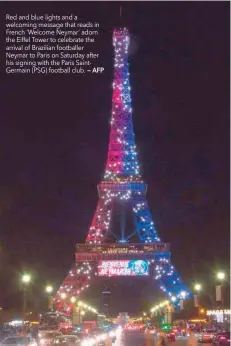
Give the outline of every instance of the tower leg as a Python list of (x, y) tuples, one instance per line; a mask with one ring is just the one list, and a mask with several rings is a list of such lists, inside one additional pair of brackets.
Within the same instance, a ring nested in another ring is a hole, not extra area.
[(160, 288), (166, 295), (173, 305), (178, 304), (178, 308), (179, 306), (179, 300), (191, 297), (191, 294), (176, 270), (172, 264), (169, 256), (162, 255), (155, 259), (154, 268), (154, 279), (158, 280), (160, 284)]
[(71, 315), (74, 306), (76, 306), (77, 302), (84, 290), (88, 288), (94, 274), (94, 266), (89, 262), (75, 262), (72, 268), (69, 272), (55, 296), (54, 301), (54, 306), (58, 311), (62, 311), (70, 315)]
[(111, 217), (111, 204), (106, 202), (104, 199), (100, 198), (98, 202), (96, 210), (90, 227), (88, 233), (86, 240), (86, 242), (91, 243), (99, 243), (103, 242), (107, 234), (109, 228)]
[(132, 200), (133, 211), (134, 213), (137, 230), (140, 240), (146, 242), (159, 242), (161, 238), (159, 238), (153, 221), (152, 216), (148, 207), (147, 201), (145, 196), (143, 196), (143, 197), (135, 199)]

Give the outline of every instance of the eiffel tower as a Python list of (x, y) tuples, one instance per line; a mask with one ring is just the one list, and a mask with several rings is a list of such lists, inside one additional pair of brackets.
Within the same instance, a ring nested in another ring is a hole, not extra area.
[[(54, 298), (54, 304), (58, 310), (62, 310), (67, 312), (71, 310), (71, 303), (75, 304), (84, 290), (89, 289), (91, 283), (99, 273), (99, 266), (101, 270), (101, 275), (113, 275), (113, 270), (107, 267), (108, 261), (113, 262), (133, 260), (148, 261), (150, 280), (159, 280), (160, 288), (177, 308), (182, 300), (188, 298), (191, 294), (188, 289), (183, 283), (179, 275), (171, 263), (169, 244), (161, 242), (146, 199), (147, 184), (143, 182), (140, 172), (133, 128), (131, 98), (129, 79), (128, 52), (130, 40), (129, 31), (125, 28), (113, 30), (114, 62), (114, 70), (113, 93), (110, 138), (104, 178), (98, 186), (99, 200), (84, 244), (76, 244), (76, 261)], [(134, 225), (129, 231), (125, 232), (124, 225), (126, 219), (124, 215), (129, 209), (133, 217)], [(113, 228), (113, 217), (116, 211), (122, 221), (118, 227), (122, 230), (120, 235)]]

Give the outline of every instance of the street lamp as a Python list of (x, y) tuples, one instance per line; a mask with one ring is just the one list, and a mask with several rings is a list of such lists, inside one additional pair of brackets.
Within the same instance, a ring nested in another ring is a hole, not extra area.
[(218, 272), (217, 275), (217, 279), (221, 281), (225, 279), (225, 273), (223, 272)]
[(82, 310), (81, 312), (80, 310), (80, 322), (82, 323), (83, 322), (83, 318), (86, 313), (86, 312)]
[(196, 292), (199, 292), (200, 291), (202, 287), (201, 284), (195, 284), (194, 288)]
[(51, 294), (53, 291), (53, 287), (48, 285), (47, 287), (46, 285), (45, 291), (49, 294)]
[(31, 276), (29, 274), (25, 274), (22, 276), (22, 280), (23, 284), (29, 284), (31, 280)]
[(47, 285), (45, 288), (45, 290), (48, 295), (48, 309), (52, 309), (53, 307), (53, 296), (52, 298), (53, 287), (51, 285)]
[(142, 315), (144, 316), (142, 316), (142, 320), (144, 320), (144, 322), (147, 315), (146, 311), (145, 313), (144, 311)]
[(180, 298), (179, 305), (181, 310), (184, 310), (184, 299), (185, 299), (187, 294), (186, 293), (185, 291), (181, 291), (179, 297)]
[(223, 311), (224, 307), (224, 303), (223, 290), (222, 282), (225, 278), (225, 273), (223, 271), (219, 271), (216, 276), (218, 281), (219, 281), (219, 285), (216, 285), (216, 302), (221, 303), (221, 308)]
[(202, 286), (200, 283), (196, 283), (194, 286), (194, 289), (196, 293), (194, 295), (194, 305), (198, 310), (198, 317), (200, 317), (200, 309), (199, 294), (200, 290), (201, 292)]
[(21, 279), (23, 286), (23, 323), (25, 323), (26, 312), (27, 306), (27, 287), (29, 284), (31, 280), (31, 276), (28, 274), (23, 274)]

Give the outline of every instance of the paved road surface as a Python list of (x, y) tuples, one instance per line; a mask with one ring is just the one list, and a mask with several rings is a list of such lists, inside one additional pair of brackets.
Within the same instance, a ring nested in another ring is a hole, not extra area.
[[(122, 334), (118, 335), (117, 339), (115, 343), (113, 343), (113, 346), (155, 346), (154, 337), (153, 335), (148, 336), (143, 333), (135, 332), (125, 332), (123, 338)], [(175, 342), (171, 343), (170, 341), (167, 346), (187, 346), (187, 338), (183, 337), (181, 338), (177, 338)], [(203, 344), (203, 346), (211, 346), (211, 344)], [(200, 345), (199, 343), (198, 346)]]
[(150, 335), (148, 336), (143, 333), (133, 332), (129, 332), (131, 333), (125, 333), (124, 344), (124, 346), (154, 346), (155, 344), (153, 335)]

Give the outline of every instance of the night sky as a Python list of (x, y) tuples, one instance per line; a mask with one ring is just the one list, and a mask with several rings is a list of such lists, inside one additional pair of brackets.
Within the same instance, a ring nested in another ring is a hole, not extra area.
[[(160, 236), (163, 241), (170, 242), (173, 261), (185, 281), (190, 284), (196, 279), (202, 282), (209, 291), (214, 283), (214, 273), (218, 269), (228, 270), (229, 260), (229, 54), (229, 2), (198, 2), (127, 2), (123, 4), (123, 24), (119, 19), (119, 4), (102, 2), (28, 3), (0, 3), (1, 21), (3, 26), (5, 13), (75, 14), (86, 20), (99, 21), (101, 28), (96, 50), (101, 55), (100, 64), (105, 67), (105, 74), (96, 76), (12, 76), (4, 74), (4, 56), (3, 41), (1, 47), (1, 71), (0, 182), (0, 242), (1, 246), (0, 273), (0, 304), (6, 308), (14, 305), (19, 306), (19, 276), (25, 269), (33, 273), (33, 292), (40, 292), (47, 281), (59, 287), (74, 259), (75, 243), (84, 241), (98, 198), (96, 186), (102, 178), (106, 160), (111, 110), (113, 64), (112, 29), (121, 24), (128, 26), (132, 36), (130, 63), (134, 126), (139, 157), (143, 178), (148, 184), (147, 199)], [(2, 25), (1, 36), (3, 40), (4, 30)]]

